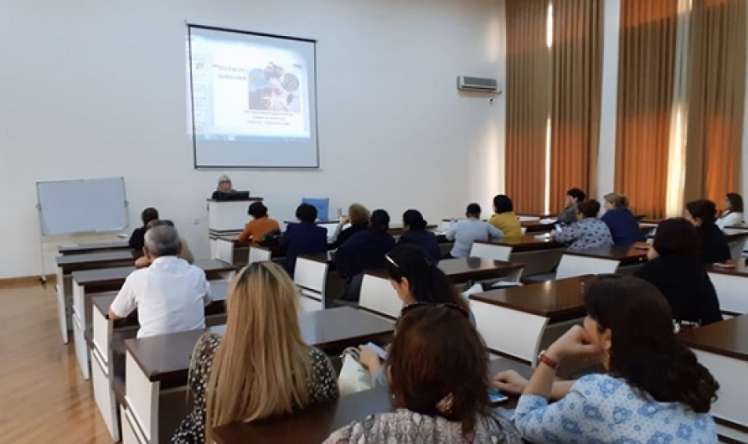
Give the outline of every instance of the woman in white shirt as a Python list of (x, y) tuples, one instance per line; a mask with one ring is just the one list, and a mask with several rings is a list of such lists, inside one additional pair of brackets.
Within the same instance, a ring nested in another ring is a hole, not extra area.
[(716, 223), (719, 228), (724, 230), (725, 228), (743, 224), (743, 200), (741, 195), (736, 193), (727, 193), (725, 203), (726, 208), (717, 220)]

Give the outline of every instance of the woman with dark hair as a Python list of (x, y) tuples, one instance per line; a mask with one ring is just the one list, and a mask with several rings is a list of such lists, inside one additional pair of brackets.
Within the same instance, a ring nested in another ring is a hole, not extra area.
[(653, 246), (648, 252), (649, 261), (636, 273), (637, 276), (655, 285), (663, 294), (670, 304), (675, 321), (704, 325), (722, 320), (719, 304), (715, 289), (711, 282), (700, 257), (701, 244), (699, 235), (693, 225), (683, 218), (663, 220), (658, 226)]
[(558, 216), (557, 221), (561, 224), (571, 224), (577, 221), (578, 215), (578, 206), (586, 200), (587, 196), (585, 192), (578, 188), (575, 187), (568, 190), (565, 196), (564, 208)]
[(426, 229), (428, 224), (419, 211), (414, 209), (409, 209), (403, 213), (403, 225), (405, 230), (399, 240), (397, 245), (416, 245), (424, 250), (433, 263), (437, 263), (441, 257), (441, 253), (436, 236), (431, 232)]
[[(461, 308), (470, 314), (470, 319), (474, 324), (474, 318), (469, 308), (467, 300), (459, 294), (446, 275), (434, 262), (429, 259), (423, 250), (416, 246), (411, 245), (397, 246), (389, 253), (385, 255), (386, 263), (386, 271), (391, 284), (403, 304), (403, 313), (412, 308), (422, 305), (451, 304)], [(375, 384), (386, 385), (387, 381), (386, 375), (382, 369), (382, 364), (377, 354), (364, 345), (360, 351), (360, 360), (372, 375)]]
[(261, 201), (255, 201), (248, 208), (248, 214), (252, 217), (252, 221), (246, 224), (244, 229), (239, 236), (239, 241), (244, 242), (261, 242), (271, 233), (280, 231), (280, 227), (278, 222), (268, 216), (268, 209)]
[[(396, 241), (388, 234), (390, 218), (386, 210), (378, 209), (371, 214), (368, 230), (357, 233), (348, 239), (337, 251), (335, 255), (335, 264), (338, 274), (350, 283), (353, 278), (370, 269), (383, 269), (385, 264), (385, 254), (394, 247)], [(352, 294), (347, 292), (349, 300)]]
[[(529, 383), (513, 372), (499, 373), (494, 382), (503, 391), (523, 391), (515, 413), (515, 424), (525, 439), (535, 442), (599, 442), (712, 443), (717, 441), (714, 421), (708, 413), (720, 387), (708, 370), (698, 362), (693, 352), (677, 340), (674, 333), (671, 310), (666, 300), (653, 285), (639, 278), (609, 275), (601, 276), (589, 286), (585, 296), (587, 315), (583, 326), (574, 326), (538, 357), (538, 365)], [(557, 392), (554, 381), (557, 368), (568, 358), (584, 358), (597, 360), (607, 373), (586, 375), (573, 383), (559, 401), (549, 405), (548, 398)]]
[(496, 195), (493, 200), (494, 214), (489, 220), (489, 223), (501, 231), (504, 235), (504, 240), (510, 242), (518, 242), (522, 236), (522, 228), (518, 217), (514, 212), (512, 199), (505, 195)]
[(297, 256), (307, 254), (317, 254), (326, 252), (327, 244), (327, 231), (324, 227), (317, 226), (315, 222), (318, 215), (317, 209), (313, 206), (304, 202), (296, 209), (296, 217), (300, 223), (289, 224), (280, 240), (281, 246), (286, 248), (286, 269), (293, 278)]
[(597, 248), (609, 247), (613, 246), (613, 239), (610, 230), (605, 222), (597, 218), (600, 208), (600, 203), (593, 199), (583, 202), (578, 206), (579, 216), (579, 220), (569, 225), (565, 226), (559, 231), (553, 232), (553, 237), (556, 241), (569, 244), (569, 250), (583, 250)]
[(726, 196), (725, 205), (725, 209), (716, 222), (716, 224), (720, 229), (724, 229), (728, 227), (740, 225), (744, 223), (743, 216), (744, 206), (742, 196), (736, 193), (728, 193)]
[(413, 308), (402, 316), (387, 362), (390, 372), (390, 389), (394, 411), (370, 416), (362, 421), (356, 421), (334, 432), (324, 443), (329, 444), (394, 442), (402, 444), (435, 443), (521, 443), (515, 428), (492, 409), (488, 397), (489, 382), (486, 376), (488, 369), (488, 357), (484, 341), (468, 320), (467, 312), (453, 305), (447, 306), (426, 306)]
[(685, 218), (695, 226), (701, 238), (702, 246), (702, 258), (704, 263), (709, 264), (725, 262), (731, 258), (730, 250), (724, 234), (721, 230), (715, 223), (716, 211), (716, 207), (714, 203), (708, 200), (698, 200), (690, 202), (686, 205)]

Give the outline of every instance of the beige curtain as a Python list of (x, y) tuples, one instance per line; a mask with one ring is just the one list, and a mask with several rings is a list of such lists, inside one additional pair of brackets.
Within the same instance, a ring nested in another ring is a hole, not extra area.
[(655, 219), (665, 215), (669, 141), (672, 105), (677, 8), (677, 0), (621, 0), (621, 26), (619, 46), (619, 64), (616, 163), (616, 191), (627, 194), (635, 212)]
[(507, 96), (506, 125), (506, 193), (513, 198), (516, 211), (523, 213), (543, 213), (545, 184), (543, 171), (545, 167), (546, 126), (550, 105), (550, 54), (546, 44), (546, 23), (548, 0), (507, 0), (506, 5), (507, 39), (507, 79), (506, 92)]
[(573, 187), (579, 187), (587, 191), (590, 196), (596, 196), (597, 159), (599, 136), (602, 59), (602, 0), (565, 0), (553, 2), (552, 95), (551, 168), (550, 205), (551, 213), (561, 210), (566, 191)]
[(689, 47), (689, 102), (688, 107), (689, 119), (686, 154), (686, 181), (684, 196), (686, 201), (706, 197), (721, 205), (726, 193), (735, 191), (739, 188), (746, 74), (746, 43), (747, 11), (746, 0), (694, 0), (691, 13)]

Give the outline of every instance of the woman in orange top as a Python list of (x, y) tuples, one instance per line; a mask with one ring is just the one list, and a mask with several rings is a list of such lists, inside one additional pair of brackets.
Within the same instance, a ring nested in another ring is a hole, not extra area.
[(249, 206), (248, 213), (254, 219), (246, 225), (239, 237), (239, 241), (244, 242), (260, 242), (264, 240), (269, 233), (280, 231), (280, 227), (277, 221), (268, 217), (268, 209), (263, 203), (258, 201), (253, 203)]

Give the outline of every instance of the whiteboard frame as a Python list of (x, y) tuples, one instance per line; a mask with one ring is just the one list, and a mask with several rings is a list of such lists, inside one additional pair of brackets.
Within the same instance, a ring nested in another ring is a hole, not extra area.
[[(127, 199), (125, 180), (124, 176), (115, 176), (111, 177), (88, 178), (80, 179), (55, 180), (43, 181), (36, 181), (35, 183), (37, 198), (36, 206), (42, 243), (47, 238), (58, 236), (93, 234), (119, 233), (129, 228), (129, 202)], [(40, 200), (40, 195), (39, 184), (71, 182), (84, 182), (105, 179), (120, 179), (122, 186), (124, 201), (124, 226), (108, 230), (100, 230), (78, 231), (51, 234), (45, 233), (43, 217), (43, 209)]]

